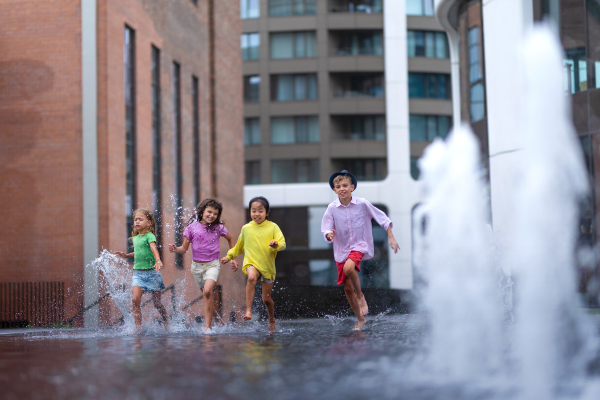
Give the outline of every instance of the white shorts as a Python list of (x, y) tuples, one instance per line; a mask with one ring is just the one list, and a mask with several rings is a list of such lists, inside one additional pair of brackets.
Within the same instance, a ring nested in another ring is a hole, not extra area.
[(265, 283), (269, 284), (274, 283), (274, 279), (267, 279), (263, 277), (263, 276), (257, 268), (251, 265), (247, 267), (247, 269), (252, 268), (253, 268), (259, 273), (259, 277), (257, 280), (258, 282)]
[(191, 270), (195, 281), (200, 289), (204, 289), (205, 282), (207, 279), (211, 279), (216, 282), (217, 282), (220, 270), (220, 259), (215, 260), (203, 263), (192, 261)]

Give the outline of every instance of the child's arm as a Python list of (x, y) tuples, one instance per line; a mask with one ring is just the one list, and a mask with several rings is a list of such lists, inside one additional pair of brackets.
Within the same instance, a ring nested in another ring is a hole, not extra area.
[(235, 246), (229, 250), (226, 256), (221, 259), (221, 263), (224, 264), (234, 259), (240, 255), (244, 252), (244, 230), (242, 227), (242, 230)]
[[(235, 247), (233, 238), (228, 232), (224, 237), (228, 242), (230, 249), (234, 247), (234, 245)], [(232, 268), (234, 272), (237, 271), (238, 267), (238, 264), (235, 258), (231, 260)]]
[(280, 229), (277, 225), (275, 225), (274, 240), (270, 241), (269, 245), (271, 249), (277, 251), (277, 252), (282, 251), (286, 248), (286, 244), (285, 239)]
[(134, 256), (134, 252), (129, 253), (125, 253), (120, 251), (115, 251), (112, 253), (122, 258), (133, 258)]
[(169, 244), (169, 251), (171, 252), (175, 252), (179, 254), (184, 254), (188, 251), (190, 243), (190, 240), (186, 237), (184, 237), (183, 245), (178, 247), (174, 244)]
[(366, 205), (369, 215), (382, 227), (387, 231), (388, 235), (388, 241), (390, 246), (394, 252), (396, 254), (400, 248), (392, 232), (392, 223), (388, 216), (384, 212), (377, 208), (367, 201)]
[(323, 217), (321, 226), (321, 230), (324, 235), (325, 240), (329, 243), (333, 242), (335, 235), (334, 222), (332, 213), (330, 211), (330, 207), (327, 207), (326, 211)]
[(151, 242), (150, 245), (151, 250), (155, 258), (155, 263), (153, 267), (157, 271), (159, 272), (163, 265), (160, 258), (160, 255), (157, 248), (156, 243), (157, 242)]

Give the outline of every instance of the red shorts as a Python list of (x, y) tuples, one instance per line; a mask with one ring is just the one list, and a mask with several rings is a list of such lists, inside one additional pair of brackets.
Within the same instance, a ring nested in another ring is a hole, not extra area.
[[(356, 264), (355, 269), (360, 272), (360, 263), (364, 257), (363, 253), (356, 251), (351, 251), (348, 257), (351, 260)], [(345, 262), (339, 263), (341, 262), (335, 262), (338, 270), (338, 279), (337, 284), (340, 285), (344, 283), (348, 278), (344, 273), (343, 269)]]

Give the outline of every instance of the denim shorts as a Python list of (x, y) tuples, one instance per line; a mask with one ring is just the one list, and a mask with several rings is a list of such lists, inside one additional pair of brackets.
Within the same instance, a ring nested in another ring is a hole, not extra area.
[(150, 292), (161, 291), (165, 289), (161, 274), (154, 269), (149, 269), (147, 270), (133, 270), (132, 286), (136, 286), (143, 289), (143, 293)]

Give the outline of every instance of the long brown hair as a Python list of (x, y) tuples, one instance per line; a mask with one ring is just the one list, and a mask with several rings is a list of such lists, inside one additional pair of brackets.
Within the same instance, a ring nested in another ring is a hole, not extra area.
[[(149, 231), (156, 235), (156, 223), (154, 215), (152, 211), (147, 209), (141, 208), (133, 211), (133, 216), (134, 220), (137, 213), (141, 213), (145, 215), (146, 217), (150, 222), (150, 224)], [(132, 231), (132, 235), (130, 239), (131, 239), (136, 236), (142, 234), (135, 228), (135, 224)]]
[(209, 206), (218, 210), (218, 213), (214, 223), (206, 225), (207, 231), (214, 231), (218, 225), (222, 225), (224, 222), (220, 219), (222, 213), (223, 207), (221, 203), (215, 199), (211, 198), (208, 198), (201, 201), (196, 207), (194, 211), (194, 215), (191, 217), (186, 225), (187, 226), (196, 221), (200, 222), (205, 209)]

